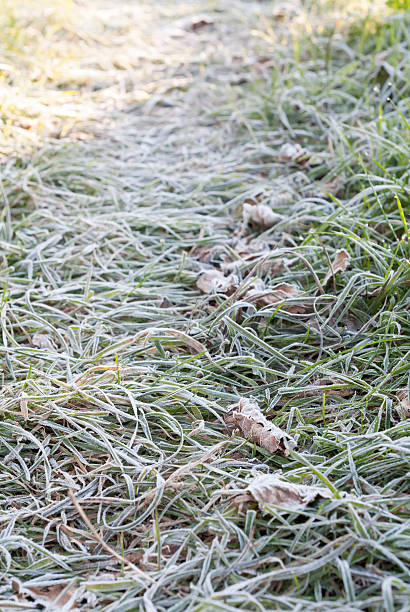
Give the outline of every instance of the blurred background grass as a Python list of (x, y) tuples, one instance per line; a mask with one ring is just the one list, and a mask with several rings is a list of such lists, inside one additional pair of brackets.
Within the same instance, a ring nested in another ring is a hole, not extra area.
[[(106, 111), (124, 103), (143, 102), (151, 95), (143, 86), (146, 75), (140, 60), (164, 61), (164, 55), (158, 52), (160, 41), (151, 39), (152, 23), (170, 10), (166, 3), (114, 2), (103, 0), (96, 2), (85, 2), (70, 0), (0, 0), (0, 118), (2, 125), (0, 140), (0, 154), (5, 155), (43, 143), (48, 139), (65, 137), (79, 123), (101, 119)], [(352, 35), (357, 37), (351, 24), (357, 23), (356, 28), (364, 28), (360, 36), (364, 42), (369, 36), (373, 37), (377, 23), (391, 11), (383, 0), (348, 0), (344, 2), (322, 2), (283, 3), (287, 36), (286, 45), (292, 38), (296, 61), (300, 52), (301, 40), (310, 34), (315, 37), (328, 31), (329, 40), (338, 33), (351, 28)], [(174, 17), (203, 9), (210, 10), (217, 8), (218, 2), (175, 3)], [(254, 35), (269, 39), (273, 31), (268, 19)], [(86, 134), (77, 129), (77, 137), (84, 138)], [(272, 3), (272, 14), (277, 10), (277, 3)]]

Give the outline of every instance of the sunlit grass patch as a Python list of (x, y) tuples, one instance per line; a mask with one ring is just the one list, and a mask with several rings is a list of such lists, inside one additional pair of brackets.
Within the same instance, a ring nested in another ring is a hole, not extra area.
[(150, 33), (151, 23), (161, 11), (158, 7), (135, 3), (118, 5), (112, 2), (94, 3), (65, 0), (2, 0), (0, 15), (0, 119), (2, 123), (0, 152), (7, 154), (32, 150), (52, 138), (59, 139), (68, 136), (81, 140), (89, 138), (106, 116), (106, 111), (149, 98), (150, 90), (146, 91), (144, 79), (149, 70), (140, 58), (155, 62), (159, 54), (156, 41), (152, 41)]

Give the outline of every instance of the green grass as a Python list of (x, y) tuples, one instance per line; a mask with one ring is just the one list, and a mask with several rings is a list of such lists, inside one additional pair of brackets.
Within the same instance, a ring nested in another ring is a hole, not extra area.
[[(410, 611), (409, 551), (410, 393), (409, 15), (376, 3), (309, 2), (123, 3), (93, 0), (88, 18), (82, 4), (55, 0), (30, 13), (29, 3), (4, 2), (0, 40), (1, 63), (14, 67), (13, 78), (0, 72), (4, 89), (0, 221), (1, 340), (0, 351), (0, 609), (68, 609), (112, 611), (295, 610)], [(287, 481), (328, 487), (333, 496), (291, 514), (280, 507), (232, 503), (257, 474), (278, 473)], [(274, 455), (226, 429), (223, 416), (239, 397), (253, 397), (267, 416), (296, 440), (297, 449)], [(195, 287), (200, 272), (230, 262), (243, 287), (258, 276), (268, 288), (284, 282), (296, 285), (300, 293), (288, 302), (261, 306), (246, 300), (246, 287), (230, 295), (205, 295)], [(282, 216), (273, 228), (243, 227), (241, 204), (256, 198)], [(339, 248), (350, 253), (350, 266), (324, 285), (329, 266)], [(280, 161), (281, 145), (298, 142), (307, 152), (302, 163)], [(192, 31), (188, 25), (208, 21)]]

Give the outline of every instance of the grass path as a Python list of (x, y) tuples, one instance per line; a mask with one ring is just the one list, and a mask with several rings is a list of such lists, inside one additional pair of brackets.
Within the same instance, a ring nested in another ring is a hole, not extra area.
[[(409, 16), (388, 10), (383, 3), (325, 2), (116, 2), (97, 0), (85, 4), (54, 0), (35, 3), (4, 0), (0, 39), (0, 95), (2, 99), (0, 253), (1, 308), (0, 483), (0, 610), (21, 609), (132, 611), (277, 610), (410, 611), (409, 554), (410, 349), (409, 134)], [(293, 440), (273, 453), (254, 435), (225, 427), (224, 416), (242, 398), (256, 402), (265, 417)], [(252, 485), (268, 473), (289, 483), (321, 487), (322, 495), (302, 508), (254, 501)]]

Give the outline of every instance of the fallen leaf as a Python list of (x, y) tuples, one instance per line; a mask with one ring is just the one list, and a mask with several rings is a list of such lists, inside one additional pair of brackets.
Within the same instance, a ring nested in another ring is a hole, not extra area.
[(201, 18), (193, 22), (186, 28), (191, 31), (196, 32), (201, 29), (208, 26), (213, 26), (213, 22), (209, 21), (205, 18)]
[(261, 259), (269, 255), (270, 251), (269, 245), (264, 241), (257, 239), (249, 241), (241, 239), (231, 243), (228, 253), (224, 255), (222, 266), (221, 266), (223, 270), (231, 270), (239, 266), (244, 263), (252, 263), (254, 260)]
[[(241, 398), (238, 403), (231, 407), (224, 419), (227, 426), (232, 429), (238, 429), (243, 437), (249, 439), (258, 445), (272, 453), (280, 452), (287, 455), (287, 447), (294, 448), (296, 445), (292, 437), (269, 421), (266, 418), (255, 401), (245, 398)], [(284, 445), (286, 440), (287, 446)]]
[(228, 293), (234, 290), (238, 283), (238, 279), (233, 275), (226, 276), (218, 270), (214, 269), (209, 271), (203, 272), (199, 277), (196, 284), (201, 291), (208, 294), (219, 293)]
[(336, 317), (333, 317), (328, 320), (325, 325), (315, 317), (311, 317), (308, 321), (309, 326), (315, 329), (324, 331), (326, 330), (332, 329), (339, 334), (343, 336), (347, 335), (356, 335), (364, 327), (363, 323), (359, 320), (351, 316), (347, 315), (340, 319)]
[(221, 269), (226, 273), (231, 272), (240, 268), (248, 268), (255, 265), (259, 262), (258, 269), (261, 274), (277, 275), (284, 270), (284, 262), (281, 260), (271, 260), (276, 248), (276, 243), (275, 246), (258, 238), (247, 241), (241, 239), (232, 244), (229, 254), (225, 255), (224, 260), (221, 264)]
[(403, 390), (398, 392), (396, 396), (399, 403), (398, 407), (401, 415), (402, 410), (407, 418), (410, 418), (410, 398), (409, 391), (406, 389)]
[(41, 349), (49, 350), (54, 352), (56, 349), (53, 344), (48, 335), (44, 333), (35, 333), (32, 338), (32, 341), (33, 345)]
[(340, 190), (343, 184), (343, 176), (338, 175), (332, 180), (328, 181), (319, 186), (319, 192), (323, 197), (329, 193), (336, 195)]
[(328, 272), (323, 282), (323, 286), (325, 286), (333, 276), (340, 272), (342, 272), (346, 270), (350, 264), (350, 256), (348, 252), (344, 249), (339, 249), (336, 253), (335, 259), (331, 265), (331, 269)]
[(326, 488), (287, 482), (272, 474), (267, 474), (257, 477), (250, 483), (245, 491), (249, 494), (252, 499), (261, 505), (268, 504), (273, 504), (290, 511), (301, 510), (318, 498), (322, 498), (327, 499), (332, 497), (331, 492)]
[(271, 69), (274, 64), (275, 59), (271, 56), (263, 56), (254, 60), (254, 67), (257, 73), (262, 74), (266, 72), (266, 70), (267, 70)]
[(283, 162), (298, 162), (305, 161), (307, 157), (307, 152), (297, 143), (284, 143), (280, 149), (279, 154), (279, 160)]
[(354, 389), (347, 387), (331, 388), (332, 386), (346, 384), (344, 381), (341, 381), (334, 378), (325, 378), (321, 379), (317, 379), (316, 381), (312, 381), (311, 385), (318, 388), (312, 389), (301, 390), (300, 395), (304, 397), (312, 396), (325, 393), (327, 397), (328, 396), (347, 397), (351, 397), (354, 393)]
[(300, 290), (296, 285), (285, 283), (281, 283), (279, 284), (267, 289), (261, 289), (261, 286), (257, 286), (251, 289), (246, 293), (245, 297), (247, 301), (256, 303), (261, 306), (267, 305), (278, 304), (288, 299), (296, 297), (300, 294)]
[(263, 275), (268, 274), (271, 276), (277, 276), (283, 272), (285, 268), (283, 260), (271, 261), (266, 259), (258, 265), (259, 274)]
[(264, 228), (269, 228), (273, 226), (282, 220), (282, 216), (276, 213), (267, 205), (263, 204), (259, 204), (253, 205), (248, 203), (244, 203), (242, 210), (243, 219), (245, 224), (254, 223)]
[(20, 395), (20, 406), (21, 414), (25, 421), (27, 421), (29, 417), (28, 410), (28, 404), (27, 399), (30, 397), (24, 392), (23, 391)]
[[(41, 587), (31, 587), (27, 589), (34, 597), (37, 603), (43, 604), (48, 607), (52, 606), (53, 609), (59, 609), (68, 604), (75, 594), (77, 590), (75, 587), (71, 587), (63, 593), (67, 585), (59, 583), (59, 584)], [(74, 601), (69, 609), (73, 609), (75, 605)]]
[(196, 246), (190, 250), (190, 255), (202, 262), (209, 262), (212, 256), (213, 252), (215, 248), (215, 245), (211, 244), (207, 245)]

